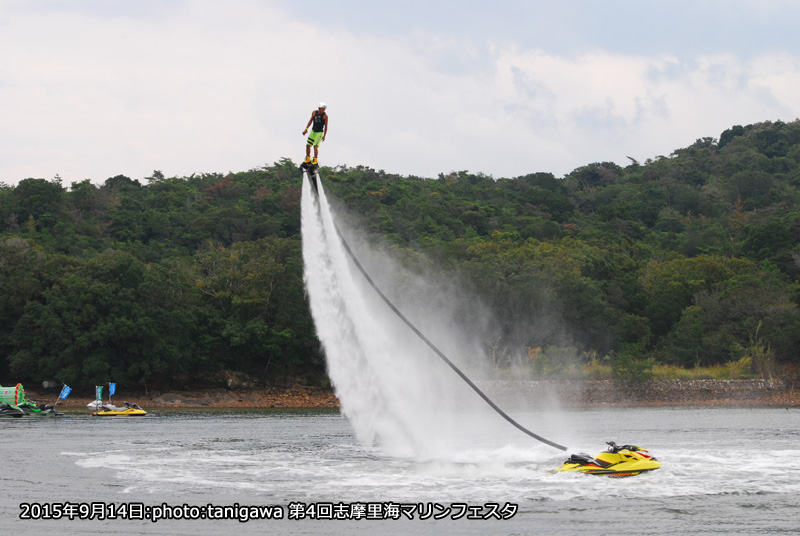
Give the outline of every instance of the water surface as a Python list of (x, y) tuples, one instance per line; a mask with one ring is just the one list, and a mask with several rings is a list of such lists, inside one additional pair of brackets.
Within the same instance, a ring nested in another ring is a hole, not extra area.
[[(800, 525), (800, 415), (796, 409), (643, 408), (571, 410), (549, 415), (541, 412), (514, 415), (529, 424), (540, 423), (545, 434), (554, 434), (568, 422), (570, 450), (598, 453), (608, 440), (642, 445), (664, 462), (661, 470), (631, 478), (615, 480), (576, 474), (549, 474), (566, 455), (529, 439), (499, 420), (488, 428), (470, 429), (471, 418), (464, 415), (450, 446), (427, 459), (358, 444), (347, 420), (335, 411), (160, 411), (143, 418), (102, 419), (73, 415), (56, 418), (27, 418), (1, 421), (4, 467), (0, 481), (5, 492), (0, 502), (0, 528), (13, 534), (40, 534), (54, 530), (85, 534), (218, 534), (232, 530), (239, 534), (291, 533), (296, 534), (765, 534), (795, 533)], [(373, 503), (432, 506), (446, 508), (454, 503), (477, 507), (493, 503), (519, 505), (511, 519), (419, 519), (421, 510), (415, 512), (414, 519), (384, 520), (288, 520), (191, 520), (97, 519), (19, 520), (22, 503), (52, 504), (65, 502), (158, 505), (275, 505), (287, 515), (290, 504), (321, 505), (323, 516), (331, 506)]]

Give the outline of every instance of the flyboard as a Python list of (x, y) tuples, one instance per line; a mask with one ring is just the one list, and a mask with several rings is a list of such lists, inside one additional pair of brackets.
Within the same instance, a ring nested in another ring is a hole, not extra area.
[[(413, 332), (497, 413), (516, 428), (531, 437), (543, 443), (566, 452), (567, 447), (547, 439), (531, 431), (516, 421), (498, 406), (452, 361), (423, 334), (392, 302), (383, 292), (360, 262), (334, 221), (335, 231), (339, 237), (346, 252), (365, 279), (382, 300), (398, 317)], [(317, 195), (321, 183), (319, 172), (319, 166), (309, 162), (301, 164), (300, 168), (310, 181)], [(616, 472), (616, 476), (627, 476), (658, 468), (658, 464), (654, 464), (644, 469), (637, 468), (633, 470), (607, 472), (591, 471), (591, 474), (612, 474)], [(575, 454), (558, 470), (569, 471), (590, 472), (583, 467), (579, 469), (571, 467)], [(627, 456), (632, 451), (648, 452), (638, 447), (629, 449), (626, 445), (624, 452)], [(602, 457), (598, 456), (597, 461)], [(651, 459), (655, 462), (655, 458)]]
[(309, 180), (315, 191), (315, 193), (318, 193), (318, 187), (317, 185), (320, 180), (318, 171), (319, 169), (319, 164), (314, 164), (311, 162), (305, 162), (300, 165), (300, 170), (307, 175)]

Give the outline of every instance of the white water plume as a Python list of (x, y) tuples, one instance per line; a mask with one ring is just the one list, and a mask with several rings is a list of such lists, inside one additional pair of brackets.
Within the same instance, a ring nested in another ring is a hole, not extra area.
[[(304, 178), (302, 197), (302, 222), (304, 277), (312, 315), (326, 357), (328, 372), (340, 401), (342, 413), (349, 419), (360, 442), (368, 446), (378, 445), (383, 452), (395, 455), (413, 455), (419, 458), (435, 458), (471, 443), (469, 435), (488, 429), (475, 419), (497, 419), (471, 390), (391, 311), (348, 258), (321, 185), (316, 196), (310, 182)], [(441, 305), (457, 302), (455, 289), (434, 293), (429, 286), (413, 280), (408, 272), (400, 271), (385, 261), (371, 262), (370, 275), (412, 321), (449, 356), (469, 360), (472, 370), (485, 364), (480, 346), (479, 318), (464, 322), (463, 311), (475, 308), (461, 306), (461, 316), (458, 320)], [(373, 261), (379, 256), (365, 249), (364, 257)], [(509, 426), (509, 438), (514, 438), (515, 431)]]
[(382, 450), (398, 454), (413, 454), (420, 457), (430, 457), (442, 447), (449, 421), (443, 413), (452, 383), (442, 372), (448, 373), (408, 328), (400, 325), (386, 305), (375, 300), (374, 291), (366, 286), (361, 274), (354, 274), (336, 230), (324, 191), (320, 187), (318, 196), (313, 193), (309, 182), (304, 179), (302, 201), (302, 219), (304, 278), (317, 333), (325, 351), (329, 374), (341, 403), (341, 410), (350, 421), (360, 441), (367, 445), (380, 444)]

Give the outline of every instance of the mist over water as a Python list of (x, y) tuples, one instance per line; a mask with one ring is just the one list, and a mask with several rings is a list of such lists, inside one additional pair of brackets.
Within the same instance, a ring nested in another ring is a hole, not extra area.
[[(433, 459), (437, 458), (460, 459), (464, 457), (464, 445), (470, 443), (470, 435), (481, 434), (481, 422), (499, 419), (386, 305), (351, 262), (336, 231), (333, 215), (322, 186), (316, 196), (309, 181), (303, 178), (302, 221), (304, 277), (313, 319), (326, 356), (329, 374), (341, 403), (341, 411), (350, 421), (358, 439), (364, 446), (377, 448), (389, 455)], [(358, 233), (344, 229), (337, 218), (337, 223), (360, 259), (373, 279), (406, 316), (451, 359), (470, 375), (487, 373), (480, 343), (482, 312), (479, 305), (457, 297), (457, 288), (437, 288), (393, 264), (392, 260), (368, 248)], [(509, 425), (508, 443), (527, 440)], [(485, 457), (487, 452), (475, 452), (477, 458)]]

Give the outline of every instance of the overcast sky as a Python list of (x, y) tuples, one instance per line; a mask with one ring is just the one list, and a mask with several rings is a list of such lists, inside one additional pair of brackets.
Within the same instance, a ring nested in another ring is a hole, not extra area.
[(800, 0), (558, 0), (443, 0), (365, 1), (279, 0), (0, 0), (0, 181), (11, 185), (27, 177), (100, 182), (119, 173), (139, 180), (160, 169), (166, 176), (249, 170), (287, 157), (299, 163), (304, 155), (303, 129), (319, 101), (327, 102), (331, 129), (319, 152), (323, 165), (363, 165), (399, 174), (433, 177), (456, 170), (479, 172), (498, 178), (543, 171), (559, 176), (597, 160), (628, 164), (627, 155), (640, 161), (666, 154), (735, 125), (771, 120), (792, 121), (800, 115)]

